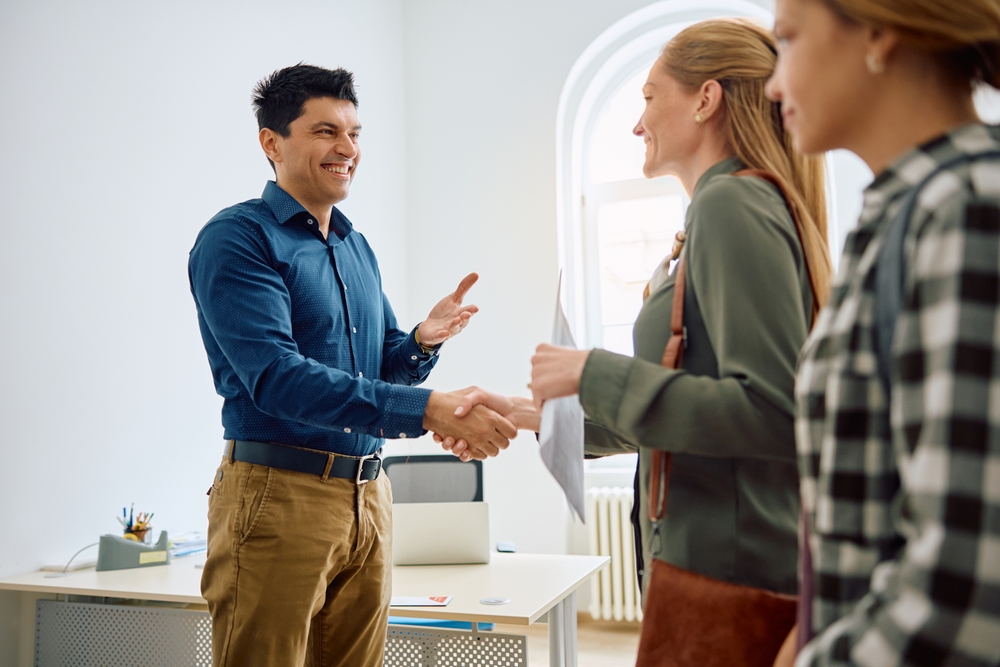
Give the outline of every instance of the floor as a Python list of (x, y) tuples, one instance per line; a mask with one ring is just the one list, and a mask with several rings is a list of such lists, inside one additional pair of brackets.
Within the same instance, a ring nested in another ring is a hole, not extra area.
[[(588, 614), (580, 614), (578, 618), (578, 667), (634, 667), (639, 638), (639, 623), (594, 621)], [(526, 635), (528, 639), (528, 667), (547, 667), (549, 662), (547, 625), (538, 623), (531, 626), (496, 625), (493, 632)]]

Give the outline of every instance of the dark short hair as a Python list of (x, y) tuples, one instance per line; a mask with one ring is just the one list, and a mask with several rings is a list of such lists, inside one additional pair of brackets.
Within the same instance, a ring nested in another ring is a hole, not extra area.
[(355, 92), (352, 73), (341, 68), (332, 70), (300, 63), (279, 70), (258, 82), (253, 89), (252, 102), (259, 129), (268, 128), (287, 138), (290, 133), (290, 124), (302, 114), (304, 105), (309, 99), (327, 97), (351, 101), (357, 108), (358, 102)]

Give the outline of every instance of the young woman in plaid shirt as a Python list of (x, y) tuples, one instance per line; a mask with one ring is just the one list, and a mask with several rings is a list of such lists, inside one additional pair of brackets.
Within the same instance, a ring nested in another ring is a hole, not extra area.
[[(980, 123), (973, 104), (973, 88), (981, 84), (1000, 86), (1000, 2), (996, 0), (777, 0), (775, 32), (780, 44), (778, 65), (768, 88), (800, 150), (810, 154), (843, 147), (859, 155), (877, 176), (867, 190), (860, 222), (847, 239), (830, 298), (803, 350), (796, 381), (796, 433), (812, 575), (801, 583), (811, 640), (798, 655), (796, 665), (1000, 665), (1000, 172), (1000, 157), (981, 154), (1000, 149), (1000, 129)], [(913, 190), (930, 175), (918, 192), (902, 246), (903, 290), (892, 341), (888, 396), (880, 379), (875, 327), (876, 268), (888, 266), (879, 254), (889, 225)], [(791, 664), (791, 650), (778, 663)]]

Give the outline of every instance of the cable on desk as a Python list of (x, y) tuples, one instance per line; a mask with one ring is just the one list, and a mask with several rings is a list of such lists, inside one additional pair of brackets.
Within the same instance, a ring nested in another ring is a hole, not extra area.
[(86, 546), (77, 551), (69, 560), (66, 564), (62, 572), (58, 573), (52, 573), (44, 575), (45, 578), (52, 578), (64, 576), (67, 572), (69, 567), (75, 558), (81, 553), (87, 549), (99, 545), (99, 541), (98, 543), (93, 543)]

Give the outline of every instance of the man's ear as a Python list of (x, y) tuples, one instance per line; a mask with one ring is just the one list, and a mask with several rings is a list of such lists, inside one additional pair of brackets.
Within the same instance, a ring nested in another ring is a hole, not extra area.
[(279, 135), (270, 128), (262, 128), (259, 133), (259, 140), (262, 148), (266, 156), (274, 163), (282, 162), (280, 148)]
[(702, 116), (705, 121), (709, 120), (722, 108), (723, 100), (723, 91), (721, 86), (717, 80), (711, 79), (703, 83), (699, 91), (696, 113)]

